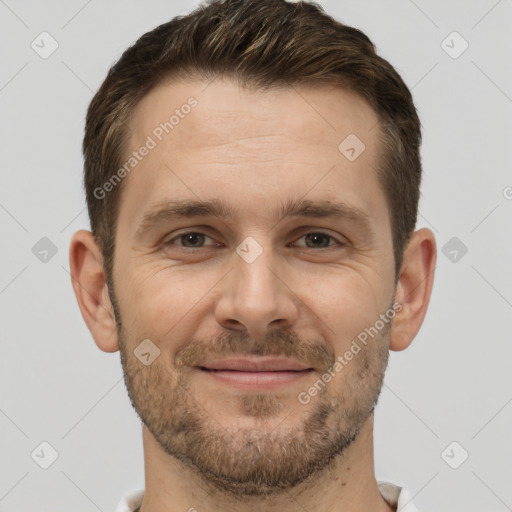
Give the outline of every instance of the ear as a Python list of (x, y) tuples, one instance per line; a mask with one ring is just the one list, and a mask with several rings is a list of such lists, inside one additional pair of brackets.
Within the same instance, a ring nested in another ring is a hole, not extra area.
[(116, 352), (119, 348), (114, 312), (108, 293), (105, 274), (103, 270), (103, 260), (101, 252), (91, 232), (86, 230), (80, 230), (73, 235), (70, 246), (69, 259), (72, 284), (83, 318), (98, 347), (105, 352)]
[(393, 320), (390, 338), (390, 350), (399, 351), (408, 347), (418, 332), (423, 322), (428, 307), (434, 280), (434, 273), (437, 256), (435, 236), (429, 228), (422, 228), (412, 234), (409, 242), (404, 252), (404, 257), (395, 295), (395, 301), (401, 305), (401, 309), (397, 308), (397, 313)]

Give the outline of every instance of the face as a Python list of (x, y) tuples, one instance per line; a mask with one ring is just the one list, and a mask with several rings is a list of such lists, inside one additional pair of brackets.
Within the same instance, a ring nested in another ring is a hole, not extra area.
[[(202, 474), (209, 482), (236, 495), (261, 495), (292, 487), (326, 468), (349, 446), (370, 416), (380, 391), (387, 362), (394, 290), (392, 239), (388, 207), (376, 174), (378, 163), (378, 121), (375, 112), (356, 94), (328, 86), (282, 88), (263, 92), (242, 87), (234, 81), (164, 83), (153, 90), (138, 104), (131, 122), (130, 155), (146, 153), (124, 179), (119, 212), (113, 278), (120, 348), (128, 391), (134, 407), (163, 450)], [(163, 124), (175, 113), (172, 126)]]

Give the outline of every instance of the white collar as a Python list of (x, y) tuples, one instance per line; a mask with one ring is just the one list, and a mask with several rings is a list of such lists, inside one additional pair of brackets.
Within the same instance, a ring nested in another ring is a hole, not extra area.
[[(419, 512), (413, 503), (412, 499), (408, 490), (387, 482), (378, 482), (378, 487), (381, 494), (386, 501), (399, 512)], [(144, 493), (144, 489), (140, 489), (126, 495), (122, 498), (115, 511), (116, 512), (133, 512), (141, 505)]]

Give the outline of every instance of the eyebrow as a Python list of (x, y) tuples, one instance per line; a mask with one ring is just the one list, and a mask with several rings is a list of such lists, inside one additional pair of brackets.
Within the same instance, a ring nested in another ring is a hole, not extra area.
[[(225, 201), (217, 199), (209, 200), (166, 200), (151, 206), (138, 225), (136, 233), (136, 237), (142, 236), (146, 231), (165, 223), (181, 218), (216, 217), (223, 220), (234, 221), (237, 217), (237, 209)], [(370, 217), (365, 211), (341, 201), (336, 202), (330, 201), (315, 201), (299, 199), (300, 200), (289, 200), (282, 205), (274, 219), (275, 225), (284, 219), (293, 217), (308, 218), (321, 218), (344, 219), (348, 220), (369, 234), (374, 234)]]

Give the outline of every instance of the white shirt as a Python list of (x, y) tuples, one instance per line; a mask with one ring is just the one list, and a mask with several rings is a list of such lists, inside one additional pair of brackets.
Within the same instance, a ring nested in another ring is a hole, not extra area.
[[(412, 502), (412, 500), (409, 491), (405, 488), (401, 488), (393, 484), (385, 482), (378, 482), (379, 490), (384, 499), (388, 502), (390, 506), (395, 507), (397, 512), (419, 512)], [(144, 493), (144, 489), (127, 494), (123, 497), (114, 512), (133, 512), (141, 505)]]

